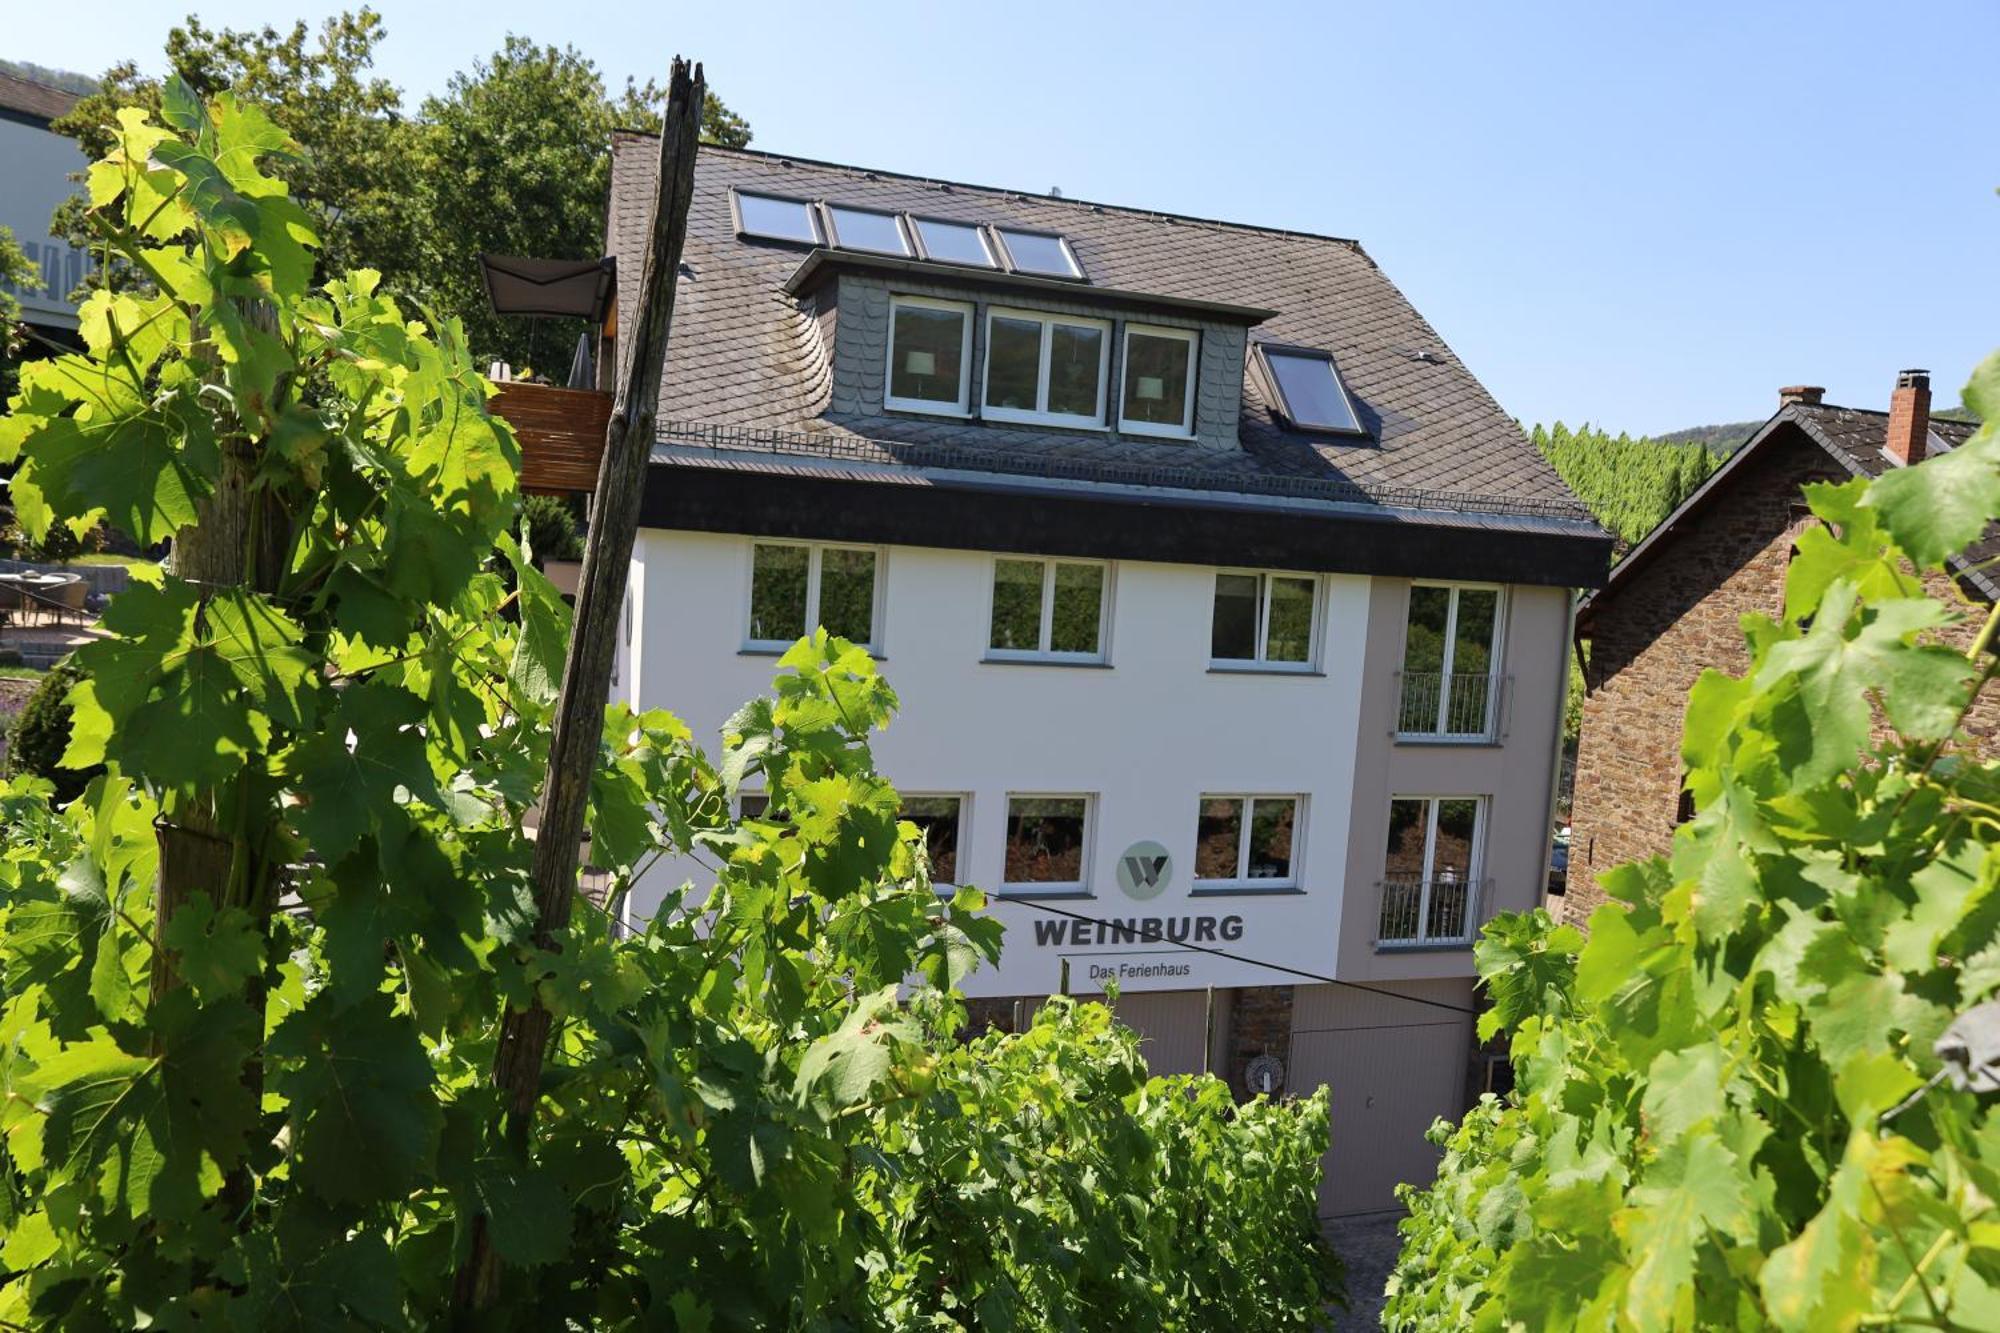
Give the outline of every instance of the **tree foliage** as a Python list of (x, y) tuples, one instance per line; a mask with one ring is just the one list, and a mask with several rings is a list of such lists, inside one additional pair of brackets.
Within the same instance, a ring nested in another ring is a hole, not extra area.
[[(775, 689), (731, 718), (713, 759), (670, 714), (610, 707), (587, 810), (591, 862), (612, 886), (544, 948), (536, 946), (529, 835), (568, 630), (566, 609), (516, 543), (518, 454), (456, 323), (412, 321), (366, 269), (313, 286), (313, 218), (270, 170), (297, 147), (258, 106), (169, 82), (155, 119), (133, 107), (89, 179), (91, 223), (150, 290), (94, 293), (81, 310), (86, 352), (29, 366), (0, 439), (30, 531), (108, 520), (141, 544), (175, 533), (178, 559), (243, 553), (234, 580), (147, 571), (105, 611), (107, 637), (81, 649), (65, 763), (106, 769), (60, 810), (39, 778), (0, 784), (0, 1224), (0, 1324), (70, 1329), (424, 1329), (474, 1321), (454, 1275), (482, 1218), (503, 1268), (481, 1328), (779, 1329), (1104, 1328), (1309, 1327), (1338, 1284), (1313, 1218), (1326, 1101), (1235, 1108), (1213, 1079), (1147, 1079), (1134, 1039), (1097, 1006), (1052, 1005), (1030, 1033), (957, 1048), (958, 980), (1000, 947), (977, 890), (934, 891), (922, 841), (865, 744), (897, 702), (863, 651), (821, 632), (781, 658)], [(531, 1131), (512, 1135), (492, 1074), (502, 1016), (534, 1001), (558, 1022)], [(665, 855), (700, 858), (716, 872), (712, 890), (683, 889), (643, 928), (621, 930), (619, 903), (639, 874)], [(728, 813), (744, 781), (758, 778), (784, 816), (732, 823)]]
[(63, 767), (60, 762), (69, 741), (72, 711), (67, 696), (83, 676), (71, 662), (63, 661), (44, 675), (8, 728), (5, 773), (12, 775), (35, 775), (50, 783), (55, 801), (65, 803), (80, 795), (91, 778), (104, 771), (100, 765), (81, 770)]
[(10, 229), (0, 225), (0, 395), (11, 394), (17, 382), (18, 366), (25, 339), (19, 323), (21, 310), (19, 301), (10, 288), (39, 286), (41, 277), (39, 270), (29, 259)]
[[(610, 94), (596, 66), (572, 47), (544, 47), (511, 35), (498, 52), (451, 78), (447, 91), (411, 111), (395, 86), (371, 73), (376, 52), (388, 34), (379, 14), (366, 8), (330, 16), (315, 33), (305, 22), (246, 31), (208, 27), (194, 16), (168, 33), (166, 68), (203, 96), (227, 90), (260, 107), (303, 151), (273, 166), (319, 237), (314, 259), (322, 279), (359, 267), (364, 256), (388, 295), (462, 320), (477, 361), (497, 357), (521, 366), (567, 368), (581, 321), (498, 320), (488, 309), (476, 262), (481, 252), (579, 259), (602, 254), (610, 130), (617, 126), (656, 128), (664, 92), (651, 81)], [(136, 106), (157, 117), (164, 85), (128, 61), (116, 65), (55, 129), (76, 138), (88, 157), (101, 157), (119, 141), (118, 109)], [(750, 126), (711, 93), (704, 113), (704, 141), (741, 147), (750, 140)], [(57, 212), (56, 229), (78, 247), (101, 247), (77, 200)], [(114, 252), (89, 281), (118, 287), (147, 278)]]
[(1589, 425), (1573, 431), (1559, 421), (1552, 428), (1536, 425), (1530, 433), (1532, 442), (1603, 526), (1614, 534), (1622, 548), (1638, 543), (1662, 521), (1720, 464), (1720, 457), (1701, 444), (1668, 444), (1645, 438), (1634, 439), (1622, 433), (1614, 437)]
[[(1995, 673), (1996, 610), (1937, 595), (1943, 562), (2000, 517), (2000, 435), (1990, 426), (1961, 448), (1874, 481), (1806, 488), (1821, 525), (1805, 532), (1788, 574), (1783, 618), (1745, 617), (1752, 664), (1740, 679), (1706, 671), (1688, 699), (1683, 756), (1699, 814), (1676, 834), (1672, 856), (1613, 870), (1586, 940), (1542, 915), (1501, 917), (1478, 945), (1478, 965), (1494, 1003), (1481, 1032), (1509, 1032), (1517, 1091), (1436, 1132), (1447, 1153), (1436, 1185), (1414, 1193), (1387, 1323), (1399, 1329), (1994, 1328), (2000, 1319), (2000, 1127), (1990, 1100), (1945, 1081), (1935, 1042), (1957, 1015), (1994, 997), (2000, 971), (2000, 762), (1961, 742), (1964, 713)], [(2000, 404), (2000, 355), (1979, 370), (1966, 396), (1988, 421)], [(1971, 614), (1985, 626), (1968, 658), (1936, 642), (1935, 630)]]

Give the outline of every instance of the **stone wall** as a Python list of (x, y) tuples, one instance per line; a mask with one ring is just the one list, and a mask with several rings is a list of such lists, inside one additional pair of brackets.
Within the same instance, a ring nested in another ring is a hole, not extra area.
[[(1292, 1038), (1294, 987), (1287, 986), (1241, 988), (1234, 991), (1230, 1004), (1226, 1068), (1222, 1071), (1238, 1100), (1248, 1100), (1255, 1092), (1246, 1085), (1245, 1070), (1251, 1061), (1267, 1053), (1286, 1063), (1289, 1080)], [(1290, 1087), (1286, 1091), (1302, 1094), (1312, 1090)]]

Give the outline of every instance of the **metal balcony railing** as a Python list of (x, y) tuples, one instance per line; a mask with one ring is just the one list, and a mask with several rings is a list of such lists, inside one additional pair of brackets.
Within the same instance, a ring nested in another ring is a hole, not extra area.
[(1377, 943), (1379, 947), (1454, 946), (1470, 944), (1477, 932), (1479, 907), (1486, 894), (1486, 881), (1447, 876), (1428, 879), (1415, 875), (1392, 875), (1381, 881), (1381, 903)]
[(1456, 740), (1486, 740), (1494, 737), (1500, 714), (1503, 678), (1493, 673), (1446, 673), (1434, 671), (1402, 671), (1401, 675), (1397, 735)]

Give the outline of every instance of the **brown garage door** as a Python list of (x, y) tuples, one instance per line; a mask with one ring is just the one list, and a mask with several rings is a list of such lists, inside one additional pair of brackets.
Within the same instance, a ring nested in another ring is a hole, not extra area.
[(1319, 1200), (1323, 1217), (1397, 1208), (1394, 1189), (1398, 1183), (1424, 1184), (1433, 1177), (1439, 1152), (1423, 1136), (1437, 1117), (1456, 1118), (1461, 1113), (1468, 1035), (1463, 1021), (1294, 1033), (1288, 1088), (1302, 1095), (1323, 1083), (1331, 1087), (1331, 1141)]

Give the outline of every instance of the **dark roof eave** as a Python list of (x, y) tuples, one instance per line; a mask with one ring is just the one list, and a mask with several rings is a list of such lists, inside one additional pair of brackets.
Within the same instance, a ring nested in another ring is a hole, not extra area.
[(1075, 299), (1082, 298), (1140, 310), (1170, 310), (1254, 327), (1279, 313), (1273, 310), (1189, 298), (1098, 287), (1086, 283), (952, 264), (816, 247), (781, 286), (786, 295), (795, 297), (813, 285), (824, 269), (853, 269), (881, 273), (895, 273), (928, 279), (946, 278), (1003, 291), (1017, 291)]

